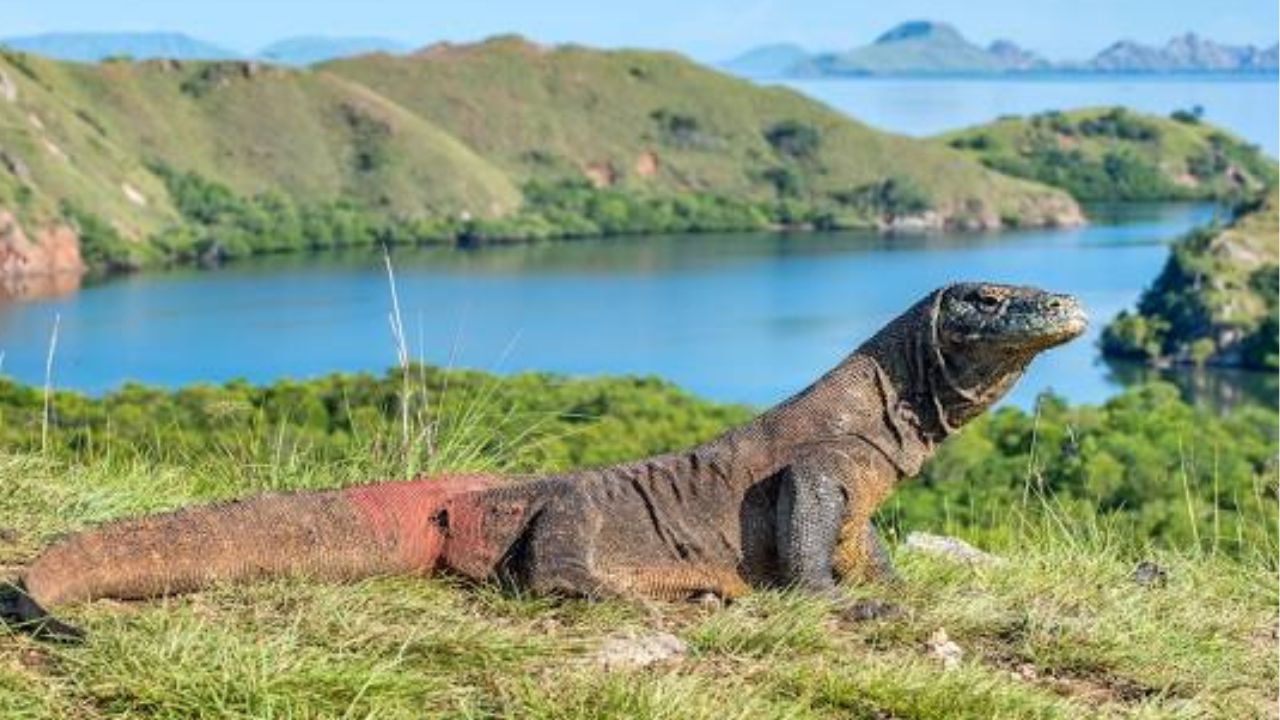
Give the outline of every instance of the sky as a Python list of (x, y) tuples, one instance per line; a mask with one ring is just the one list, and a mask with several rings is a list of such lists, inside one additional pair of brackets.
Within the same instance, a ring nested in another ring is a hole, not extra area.
[(383, 36), (416, 46), (441, 40), (467, 41), (514, 31), (544, 43), (574, 42), (601, 47), (625, 46), (674, 49), (704, 61), (721, 61), (753, 46), (780, 41), (795, 42), (814, 50), (844, 49), (864, 44), (896, 23), (912, 18), (950, 21), (971, 39), (983, 44), (1004, 37), (1056, 60), (1086, 58), (1119, 38), (1155, 44), (1190, 30), (1224, 43), (1269, 45), (1277, 41), (1280, 6), (1275, 0), (901, 0), (650, 0), (635, 2), (615, 0), (57, 0), (0, 0), (5, 36), (67, 31), (180, 31), (240, 52), (251, 52), (281, 37), (306, 34)]

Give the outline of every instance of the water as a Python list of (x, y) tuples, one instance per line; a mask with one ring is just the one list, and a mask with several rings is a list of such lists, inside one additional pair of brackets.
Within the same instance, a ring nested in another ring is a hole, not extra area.
[[(405, 328), (414, 355), (433, 363), (501, 371), (546, 370), (572, 374), (640, 374), (661, 376), (710, 399), (769, 404), (804, 386), (913, 301), (941, 284), (965, 278), (1024, 283), (1079, 294), (1095, 320), (1088, 337), (1040, 358), (1011, 400), (1026, 407), (1038, 392), (1049, 387), (1075, 401), (1101, 402), (1125, 379), (1099, 361), (1094, 341), (1103, 321), (1133, 303), (1167, 257), (1165, 242), (1210, 217), (1214, 209), (1203, 204), (1093, 208), (1094, 224), (1086, 228), (918, 238), (885, 238), (867, 234), (677, 236), (531, 244), (473, 250), (420, 249), (396, 251), (394, 259)], [(130, 380), (169, 386), (242, 377), (255, 381), (313, 376), (336, 370), (383, 370), (396, 362), (388, 324), (389, 288), (379, 253), (363, 252), (246, 261), (215, 271), (186, 270), (125, 277), (58, 299), (0, 306), (0, 349), (5, 352), (3, 371), (29, 383), (42, 383), (47, 343), (55, 315), (62, 316), (53, 378), (58, 386), (99, 392)]]
[(1049, 75), (1017, 79), (985, 78), (879, 78), (788, 80), (781, 82), (878, 128), (914, 136), (925, 136), (987, 122), (1006, 114), (1026, 115), (1047, 110), (1119, 105), (1161, 115), (1198, 105), (1204, 108), (1206, 121), (1226, 128), (1257, 145), (1273, 157), (1280, 156), (1280, 84), (1275, 76), (1108, 76)]

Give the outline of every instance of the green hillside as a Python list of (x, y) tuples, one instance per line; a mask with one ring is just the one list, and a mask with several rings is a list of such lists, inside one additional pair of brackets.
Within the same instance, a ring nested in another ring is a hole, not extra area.
[(986, 228), (1079, 221), (1077, 205), (1058, 191), (993, 173), (945, 147), (877, 132), (788, 90), (759, 88), (670, 54), (541, 47), (510, 37), (467, 46), (437, 46), (411, 56), (372, 55), (299, 70), (245, 62), (123, 61), (86, 66), (10, 52), (0, 53), (0, 210), (14, 212), (33, 237), (40, 228), (67, 221), (79, 232), (90, 264), (124, 267), (253, 253), (352, 243), (508, 239), (627, 232), (751, 228), (775, 225)]
[[(16, 100), (0, 104), (6, 130), (0, 140), (31, 169), (26, 181), (10, 172), (8, 184), (25, 184), (33, 200), (54, 207), (65, 200), (106, 219), (128, 237), (140, 238), (178, 217), (163, 184), (152, 168), (157, 163), (196, 173), (246, 196), (273, 190), (305, 204), (354, 197), (371, 207), (404, 214), (467, 211), (497, 214), (515, 209), (520, 194), (505, 176), (440, 129), (367, 90), (331, 75), (291, 71), (241, 62), (209, 63), (154, 62), (78, 65), (9, 54), (0, 67), (16, 85)], [(132, 201), (120, 187), (126, 182), (138, 190)]]
[(1195, 231), (1175, 243), (1164, 269), (1140, 300), (1136, 313), (1122, 312), (1104, 331), (1102, 341), (1105, 354), (1157, 363), (1186, 363), (1237, 366), (1274, 371), (1280, 364), (1280, 349), (1276, 346), (1280, 323), (1277, 277), (1280, 252), (1276, 245), (1280, 232), (1274, 188), (1239, 209), (1237, 218), (1225, 227), (1211, 227)]
[(1195, 113), (1180, 111), (1168, 118), (1138, 113), (1121, 108), (1094, 108), (1063, 112), (1048, 112), (1025, 117), (1013, 117), (940, 136), (940, 141), (1001, 172), (1063, 188), (1079, 200), (1237, 199), (1276, 181), (1277, 163), (1234, 135), (1201, 121)]
[(1013, 219), (1033, 225), (1068, 217), (1075, 211), (1062, 197), (1047, 194), (1043, 188), (1000, 177), (918, 141), (875, 131), (795, 92), (780, 88), (761, 88), (745, 80), (728, 77), (673, 54), (629, 51), (603, 53), (579, 47), (546, 48), (512, 36), (470, 46), (436, 45), (406, 59), (378, 56), (337, 61), (322, 68), (367, 86), (441, 126), (520, 180), (590, 176), (595, 183), (652, 192), (706, 191), (769, 201), (780, 195), (855, 215), (862, 195), (872, 196), (877, 185), (892, 178), (919, 191), (922, 202), (949, 222), (991, 226)]

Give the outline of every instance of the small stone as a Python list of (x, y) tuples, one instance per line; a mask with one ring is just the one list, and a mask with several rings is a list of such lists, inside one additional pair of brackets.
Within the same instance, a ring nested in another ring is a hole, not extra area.
[(661, 632), (645, 636), (625, 638), (612, 638), (605, 640), (592, 656), (592, 661), (606, 670), (614, 670), (628, 668), (643, 668), (662, 663), (672, 662), (686, 655), (688, 651), (687, 645), (679, 638), (668, 633)]
[(927, 642), (927, 646), (931, 655), (940, 660), (945, 670), (949, 671), (958, 667), (963, 657), (964, 650), (950, 639), (945, 629), (939, 628), (932, 633)]
[(1034, 664), (1028, 663), (1022, 663), (1010, 673), (1016, 679), (1030, 681), (1037, 679), (1038, 673)]
[(842, 618), (855, 622), (864, 622), (874, 620), (886, 619), (896, 617), (902, 614), (901, 608), (893, 603), (877, 599), (862, 599), (847, 603), (840, 609), (839, 613)]
[(12, 103), (17, 99), (18, 91), (16, 84), (12, 80), (6, 72), (0, 70), (0, 96), (6, 101)]
[(132, 203), (140, 207), (145, 207), (148, 203), (146, 196), (133, 186), (126, 182), (121, 184), (122, 191), (127, 199)]
[(18, 656), (18, 662), (24, 667), (35, 670), (47, 670), (53, 666), (53, 661), (49, 654), (42, 649), (38, 648), (27, 648), (19, 651)]
[(28, 167), (20, 158), (5, 151), (0, 151), (0, 162), (8, 172), (23, 182), (30, 182), (31, 178), (30, 172)]
[(1168, 573), (1166, 569), (1153, 561), (1144, 560), (1136, 566), (1131, 576), (1133, 581), (1137, 584), (1144, 587), (1162, 587), (1167, 583), (1168, 577)]
[(718, 610), (725, 607), (725, 602), (719, 595), (710, 592), (706, 592), (697, 596), (694, 600), (696, 604), (705, 609), (712, 610)]
[(997, 565), (1004, 562), (1003, 558), (980, 550), (965, 542), (956, 538), (921, 532), (913, 532), (908, 535), (904, 547), (907, 551), (919, 553), (972, 565)]

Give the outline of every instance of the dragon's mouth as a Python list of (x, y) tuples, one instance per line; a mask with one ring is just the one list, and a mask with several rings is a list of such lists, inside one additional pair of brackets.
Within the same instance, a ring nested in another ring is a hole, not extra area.
[(1043, 335), (1042, 343), (1039, 349), (1048, 349), (1068, 342), (1082, 335), (1088, 329), (1088, 317), (1083, 307), (1075, 297), (1068, 295), (1055, 294), (1047, 297), (1045, 304), (1046, 330)]
[(1070, 342), (1081, 336), (1089, 327), (1089, 315), (1084, 313), (1084, 307), (1080, 306), (1079, 301), (1068, 295), (1055, 296), (1062, 304), (1054, 306), (1046, 313), (1047, 321), (1044, 325), (1044, 331), (1036, 344), (1038, 350), (1045, 350)]

